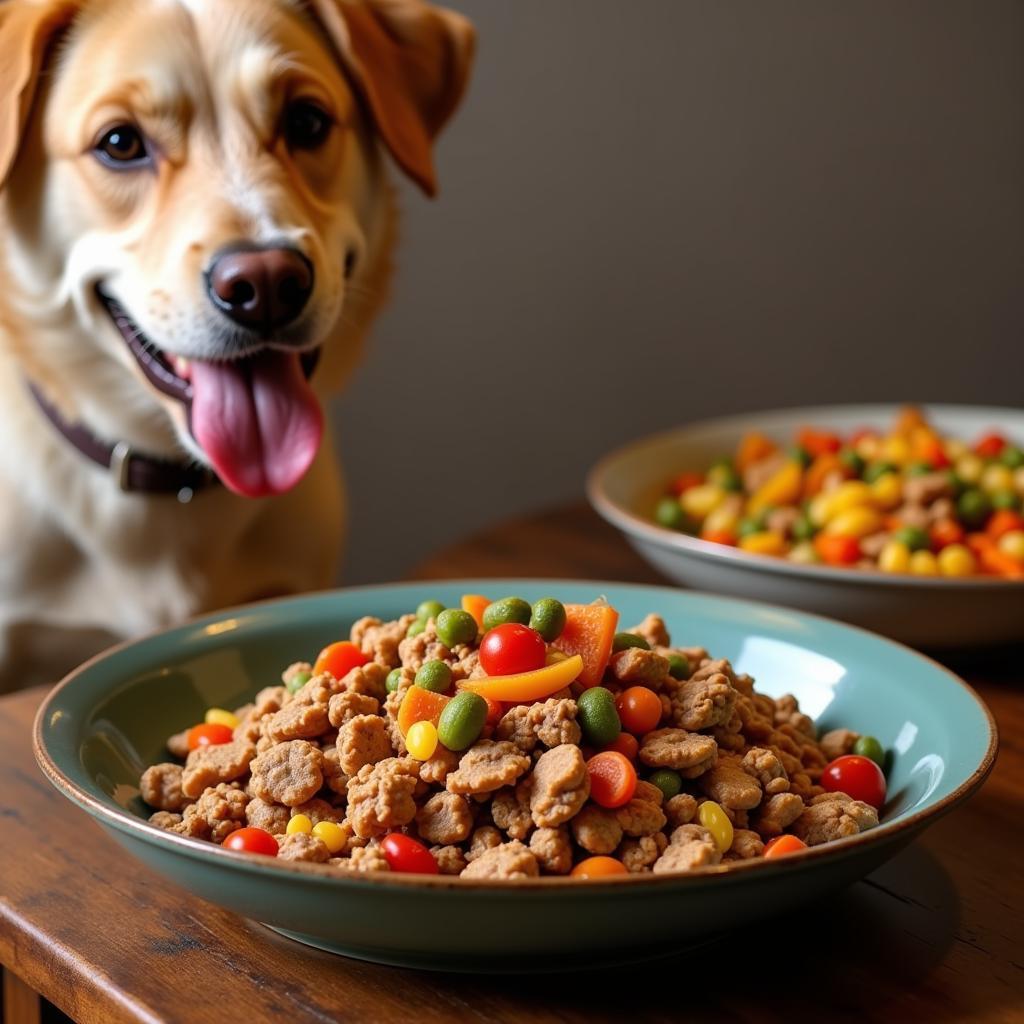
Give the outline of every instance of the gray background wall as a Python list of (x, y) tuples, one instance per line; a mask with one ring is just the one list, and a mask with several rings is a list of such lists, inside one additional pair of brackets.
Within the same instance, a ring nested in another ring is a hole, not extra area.
[(442, 199), (431, 205), (403, 186), (404, 229), (392, 306), (378, 323), (367, 359), (334, 416), (353, 500), (346, 582), (395, 579), (431, 550), (502, 517), (580, 496), (585, 469), (605, 449), (631, 437), (703, 416), (804, 402), (921, 399), (1024, 405), (1024, 5), (1012, 0), (459, 0), (480, 30), (479, 60), (468, 100), (438, 146)]

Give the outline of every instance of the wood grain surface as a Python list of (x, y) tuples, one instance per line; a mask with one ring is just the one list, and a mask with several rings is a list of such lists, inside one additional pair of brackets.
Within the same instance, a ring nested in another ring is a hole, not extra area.
[[(420, 973), (356, 962), (307, 949), (179, 890), (133, 860), (91, 820), (52, 789), (36, 768), (30, 750), (30, 724), (44, 691), (29, 691), (0, 700), (0, 962), (76, 1020), (93, 1024), (166, 1021), (184, 1024), (363, 1021), (384, 1022), (597, 1022), (627, 1020), (759, 1021), (1024, 1021), (1024, 666), (1024, 650), (955, 659), (957, 668), (983, 693), (1000, 726), (1002, 751), (984, 789), (873, 875), (824, 903), (725, 937), (705, 947), (638, 967), (527, 977)], [(657, 576), (581, 506), (497, 527), (431, 559), (417, 574), (420, 578), (482, 574), (568, 576), (657, 581)], [(480, 928), (500, 928), (500, 921), (480, 921)], [(443, 920), (420, 925), (443, 929)]]

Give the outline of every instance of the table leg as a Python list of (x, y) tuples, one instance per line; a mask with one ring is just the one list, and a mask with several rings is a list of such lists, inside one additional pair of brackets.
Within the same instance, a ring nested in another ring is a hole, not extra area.
[(3, 980), (3, 1024), (40, 1024), (40, 996), (9, 969), (2, 968)]

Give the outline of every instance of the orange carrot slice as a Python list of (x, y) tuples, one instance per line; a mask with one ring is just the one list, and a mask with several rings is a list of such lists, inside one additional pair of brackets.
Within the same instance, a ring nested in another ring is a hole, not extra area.
[(583, 660), (583, 667), (578, 680), (585, 689), (600, 684), (611, 655), (612, 645), (619, 618), (618, 611), (605, 603), (596, 603), (588, 605), (566, 604), (566, 624), (561, 635), (555, 640), (553, 646), (567, 655), (580, 655)]

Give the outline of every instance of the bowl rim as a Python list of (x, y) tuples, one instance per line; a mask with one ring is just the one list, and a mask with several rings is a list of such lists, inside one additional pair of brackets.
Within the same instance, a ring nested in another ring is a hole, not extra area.
[[(610, 497), (606, 482), (610, 471), (629, 460), (636, 451), (665, 444), (711, 429), (726, 429), (757, 417), (804, 418), (826, 417), (830, 413), (851, 413), (855, 410), (876, 410), (865, 415), (892, 414), (907, 403), (851, 403), (834, 405), (778, 408), (703, 419), (646, 435), (621, 444), (601, 456), (586, 473), (585, 486), (588, 501), (601, 517), (624, 533), (667, 550), (754, 571), (787, 575), (813, 581), (834, 581), (859, 585), (971, 591), (993, 589), (1024, 592), (1024, 579), (1018, 580), (987, 576), (951, 577), (917, 575), (792, 562), (779, 557), (745, 551), (738, 548), (708, 541), (660, 526)], [(938, 414), (990, 414), (1022, 416), (1021, 411), (1008, 408), (946, 403), (919, 403), (923, 409)]]
[(428, 588), (433, 584), (466, 588), (473, 593), (489, 583), (510, 581), (553, 588), (568, 584), (620, 590), (660, 590), (679, 597), (680, 590), (669, 586), (602, 580), (524, 577), (471, 577), (439, 580), (403, 581), (324, 590), (248, 603), (191, 618), (175, 626), (114, 644), (78, 666), (51, 689), (37, 710), (32, 729), (32, 747), (39, 769), (59, 792), (104, 825), (155, 846), (193, 855), (225, 869), (230, 864), (258, 876), (280, 877), (282, 868), (309, 880), (359, 887), (512, 891), (556, 889), (568, 893), (621, 886), (698, 886), (713, 877), (746, 878), (752, 869), (765, 878), (828, 858), (836, 859), (853, 855), (863, 846), (888, 844), (904, 833), (908, 839), (921, 828), (953, 809), (981, 786), (992, 770), (998, 750), (998, 729), (993, 715), (978, 693), (957, 674), (934, 659), (896, 641), (851, 624), (765, 602), (687, 590), (685, 596), (714, 604), (746, 607), (753, 611), (785, 614), (860, 635), (867, 640), (902, 652), (933, 667), (963, 689), (981, 712), (988, 729), (988, 739), (982, 759), (953, 791), (935, 803), (896, 821), (882, 822), (874, 829), (765, 862), (760, 858), (707, 866), (687, 873), (643, 873), (594, 878), (554, 876), (520, 879), (481, 879), (442, 875), (421, 875), (387, 872), (349, 872), (324, 864), (290, 861), (227, 850), (220, 845), (164, 830), (120, 807), (110, 805), (82, 788), (56, 764), (45, 743), (46, 722), (62, 692), (96, 665), (124, 651), (169, 634), (183, 633), (262, 610), (320, 599), (414, 587)]

